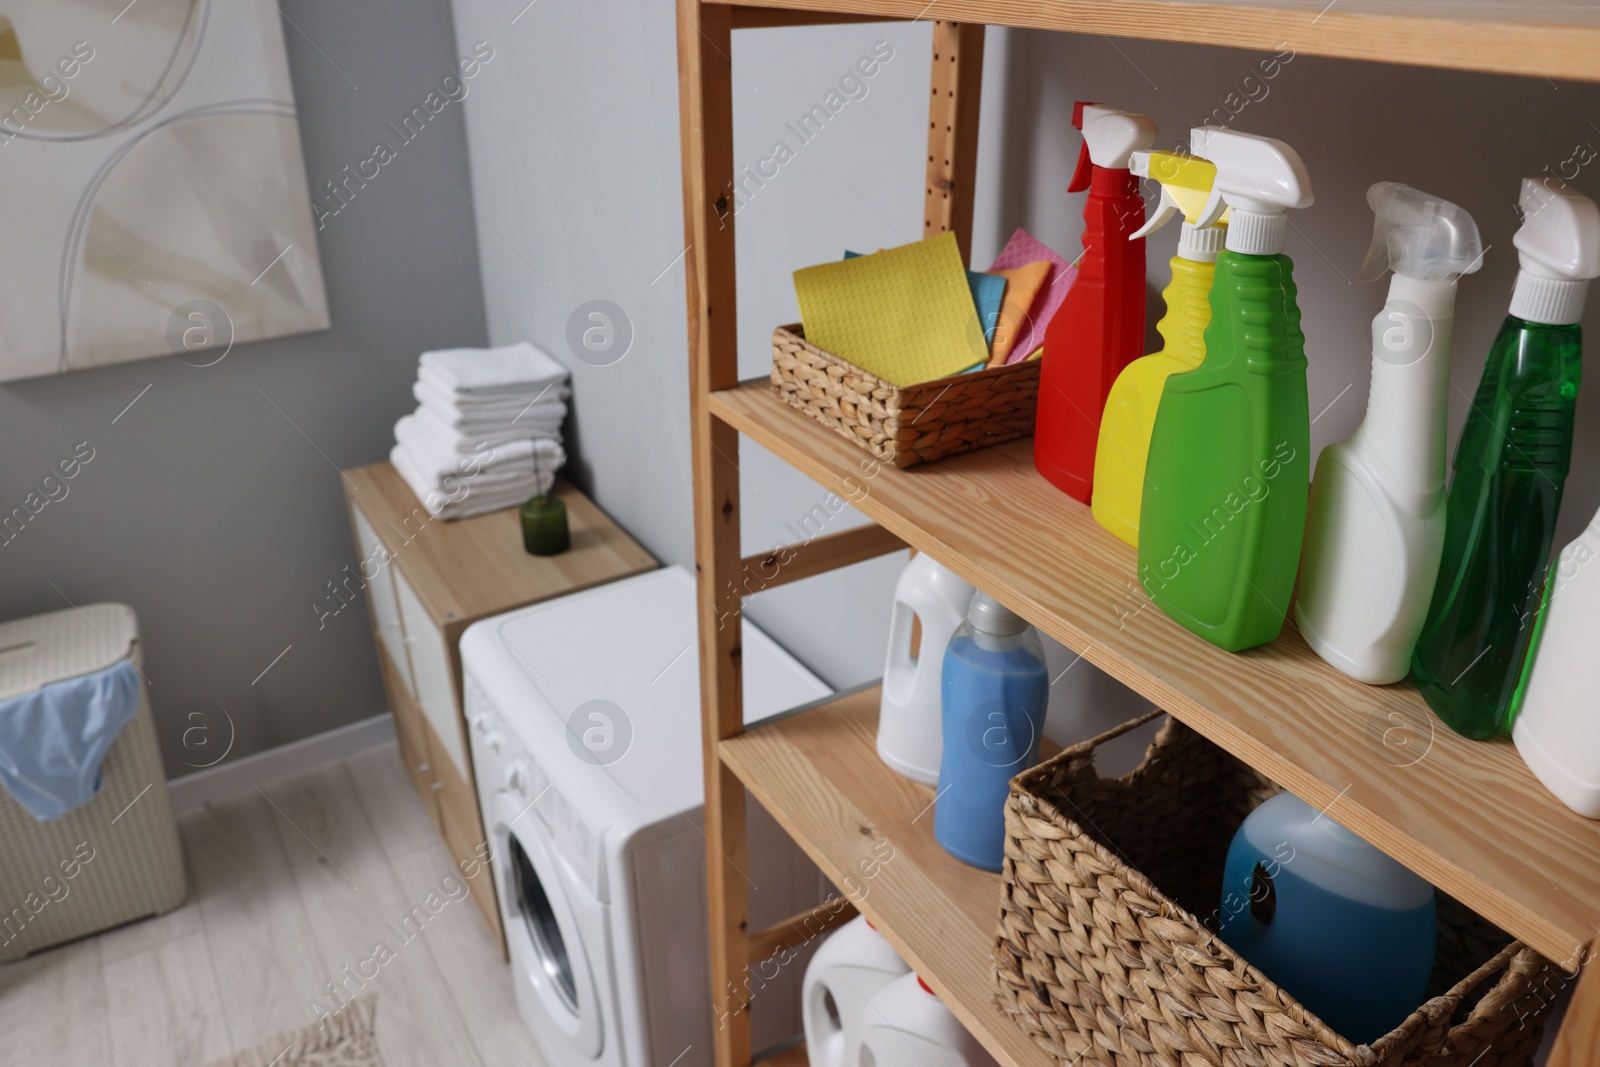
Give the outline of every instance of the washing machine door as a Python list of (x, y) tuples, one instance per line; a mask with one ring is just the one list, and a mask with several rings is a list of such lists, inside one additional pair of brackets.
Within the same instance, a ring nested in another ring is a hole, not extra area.
[[(593, 1058), (601, 1054), (603, 1039), (601, 1009), (568, 886), (527, 799), (514, 791), (502, 791), (497, 795), (494, 812), (494, 868), (503, 922), (519, 992), (531, 990), (532, 1009), (540, 1015), (546, 1031), (554, 1027), (580, 1055)], [(539, 1027), (538, 1022), (529, 1019), (530, 1027)]]

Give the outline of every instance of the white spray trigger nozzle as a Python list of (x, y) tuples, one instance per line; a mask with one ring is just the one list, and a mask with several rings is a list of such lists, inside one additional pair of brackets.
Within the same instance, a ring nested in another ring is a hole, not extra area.
[(1600, 210), (1593, 200), (1567, 187), (1552, 189), (1539, 179), (1524, 178), (1519, 204), (1524, 221), (1512, 240), (1519, 253), (1521, 270), (1537, 276), (1571, 280), (1589, 280), (1600, 276)]
[(1358, 276), (1360, 281), (1373, 281), (1392, 269), (1396, 274), (1423, 280), (1452, 280), (1460, 275), (1475, 272), (1481, 265), (1484, 251), (1478, 229), (1470, 214), (1458, 205), (1401, 183), (1379, 182), (1369, 187), (1366, 198), (1375, 216), (1372, 241)]
[(1293, 148), (1280, 140), (1207, 125), (1191, 130), (1191, 151), (1215, 164), (1218, 173), (1197, 225), (1213, 225), (1227, 208), (1232, 208), (1227, 248), (1247, 254), (1276, 254), (1282, 250), (1285, 210), (1309, 207), (1314, 202), (1307, 168)]
[(1158, 130), (1154, 121), (1145, 116), (1102, 105), (1085, 105), (1082, 110), (1082, 132), (1090, 160), (1097, 167), (1113, 169), (1128, 169), (1131, 155), (1136, 151), (1147, 150), (1154, 145)]

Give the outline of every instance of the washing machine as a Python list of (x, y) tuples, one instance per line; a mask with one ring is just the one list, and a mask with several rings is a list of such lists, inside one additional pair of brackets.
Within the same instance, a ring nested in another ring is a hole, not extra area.
[[(519, 1008), (551, 1067), (696, 1067), (713, 1063), (703, 821), (702, 743), (694, 580), (684, 568), (670, 567), (476, 623), (461, 638), (465, 701), (477, 782)], [(752, 798), (747, 809), (747, 874), (751, 929), (758, 929), (821, 903), (828, 888), (823, 876)], [(748, 723), (826, 697), (828, 687), (752, 623), (743, 622), (744, 711)], [(801, 1033), (799, 990), (808, 952), (794, 961), (751, 971), (753, 1046), (759, 1051)]]

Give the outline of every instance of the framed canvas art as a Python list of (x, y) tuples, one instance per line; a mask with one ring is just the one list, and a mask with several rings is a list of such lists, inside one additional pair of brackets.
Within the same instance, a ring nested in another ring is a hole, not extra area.
[(166, 354), (196, 356), (241, 342), (327, 328), (329, 319), (279, 11), (270, 0), (0, 0), (0, 206), (7, 238), (0, 244), (0, 380), (34, 377)]

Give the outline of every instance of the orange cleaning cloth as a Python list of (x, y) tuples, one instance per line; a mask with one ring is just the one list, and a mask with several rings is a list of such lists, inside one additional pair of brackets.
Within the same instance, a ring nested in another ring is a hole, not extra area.
[(993, 367), (1005, 364), (1015, 342), (1029, 332), (1027, 328), (1028, 315), (1046, 284), (1052, 266), (1050, 262), (1041, 260), (1015, 268), (990, 272), (1007, 278), (1007, 286), (991, 343), (988, 366)]

